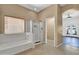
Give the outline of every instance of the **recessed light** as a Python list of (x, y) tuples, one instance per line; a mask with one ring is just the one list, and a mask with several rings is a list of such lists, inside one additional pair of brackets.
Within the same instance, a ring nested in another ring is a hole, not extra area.
[(37, 11), (37, 8), (34, 8), (34, 11)]

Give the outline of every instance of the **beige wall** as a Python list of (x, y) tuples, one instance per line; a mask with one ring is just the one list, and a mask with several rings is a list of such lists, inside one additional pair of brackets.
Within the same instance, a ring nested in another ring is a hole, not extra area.
[[(62, 13), (67, 10), (71, 9), (75, 9), (79, 10), (79, 4), (68, 4), (70, 5), (66, 5), (62, 7), (61, 7), (58, 5), (52, 5), (39, 13), (40, 20), (45, 20), (54, 16), (55, 16), (55, 32), (54, 30), (55, 33), (55, 37), (54, 35), (55, 39), (55, 44), (56, 46), (60, 44), (61, 42), (62, 44)], [(51, 32), (49, 29), (48, 32)]]
[(54, 38), (54, 18), (48, 18), (47, 21), (47, 38), (51, 40), (55, 39)]
[(25, 8), (15, 4), (9, 4), (11, 5), (7, 4), (2, 4), (4, 5), (0, 5), (0, 17), (3, 19), (0, 19), (0, 23), (1, 21), (0, 26), (0, 33), (3, 33), (4, 32), (3, 28), (4, 30), (4, 23), (3, 20), (4, 22), (3, 18), (5, 15), (15, 17), (21, 18), (25, 19), (25, 21), (30, 19), (35, 20), (37, 20), (37, 14), (36, 13)]
[[(34, 12), (22, 7), (15, 4), (16, 5), (11, 4), (13, 5), (9, 4), (11, 5), (7, 4), (8, 5), (3, 4), (5, 5), (0, 5), (0, 33), (1, 33), (5, 32), (3, 31), (4, 27), (3, 16), (6, 15), (15, 17), (24, 18), (26, 20), (32, 19), (35, 20), (39, 19), (40, 20), (44, 20), (48, 18), (50, 18), (54, 16), (55, 16), (55, 32), (54, 30), (55, 34), (55, 42), (56, 46), (60, 44), (62, 41), (62, 33), (61, 35), (62, 29), (62, 22), (61, 13), (69, 9), (74, 8), (79, 10), (79, 5), (67, 5), (61, 8), (60, 6), (55, 4), (56, 5), (52, 5), (39, 13), (38, 12), (38, 16), (37, 13)], [(45, 34), (44, 33), (44, 35), (45, 35)]]
[(62, 9), (62, 13), (70, 9), (74, 9), (79, 10), (79, 4), (68, 4), (64, 6), (60, 9)]
[(55, 5), (51, 5), (51, 6), (47, 8), (39, 13), (40, 20), (43, 20), (47, 18), (51, 18), (51, 17), (55, 16), (56, 10), (56, 6)]
[(62, 8), (58, 5), (51, 5), (51, 6), (47, 8), (41, 12), (39, 13), (40, 19), (40, 20), (44, 20), (48, 18), (50, 18), (54, 16), (55, 16), (55, 32), (54, 30), (55, 36), (54, 35), (55, 38), (55, 46), (57, 46), (62, 43), (62, 32), (61, 34), (62, 29), (61, 31), (62, 25), (62, 19), (61, 14), (62, 16), (61, 12), (62, 14), (61, 9)]
[(62, 42), (63, 44), (63, 40), (61, 39), (63, 39), (62, 34), (62, 11), (60, 6), (59, 5), (55, 7), (58, 9), (56, 9), (55, 22), (55, 44), (56, 46), (61, 44)]

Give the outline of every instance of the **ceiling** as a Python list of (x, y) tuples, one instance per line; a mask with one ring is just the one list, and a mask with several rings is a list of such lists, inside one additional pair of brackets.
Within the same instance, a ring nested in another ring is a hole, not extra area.
[[(40, 12), (42, 10), (52, 5), (56, 5), (54, 4), (18, 4), (21, 6), (27, 8), (36, 12)], [(63, 18), (67, 18), (68, 16), (68, 14), (72, 17), (78, 16), (79, 15), (79, 11), (74, 9), (70, 9), (66, 11), (63, 13)], [(67, 4), (60, 4), (61, 7), (65, 6)]]
[(53, 4), (18, 4), (21, 6), (32, 10), (36, 12), (39, 12), (44, 9)]

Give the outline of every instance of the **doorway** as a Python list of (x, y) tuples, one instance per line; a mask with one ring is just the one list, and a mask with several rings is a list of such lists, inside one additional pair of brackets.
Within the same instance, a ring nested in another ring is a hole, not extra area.
[(44, 35), (43, 37), (44, 33), (43, 34), (44, 30), (44, 23), (42, 21), (34, 20), (28, 20), (26, 26), (26, 32), (28, 32), (32, 33), (33, 37), (32, 36), (32, 40), (35, 46), (36, 45), (37, 45), (43, 42)]
[(54, 48), (55, 44), (55, 38), (54, 40), (55, 31), (55, 17), (51, 17), (53, 18), (48, 18), (45, 20), (46, 22), (45, 26), (46, 24), (45, 33), (47, 43), (50, 43)]

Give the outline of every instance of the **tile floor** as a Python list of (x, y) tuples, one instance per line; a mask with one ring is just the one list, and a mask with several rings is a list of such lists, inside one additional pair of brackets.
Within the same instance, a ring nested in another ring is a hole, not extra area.
[[(53, 41), (52, 40), (48, 40), (48, 43), (46, 44), (40, 44), (35, 47), (36, 48), (30, 49), (29, 50), (16, 54), (19, 55), (79, 55), (79, 50), (77, 49), (78, 50), (74, 50), (72, 49), (71, 48), (67, 49), (62, 47), (56, 48), (53, 47), (53, 42), (52, 44)], [(70, 49), (71, 49), (70, 51), (69, 49)]]

